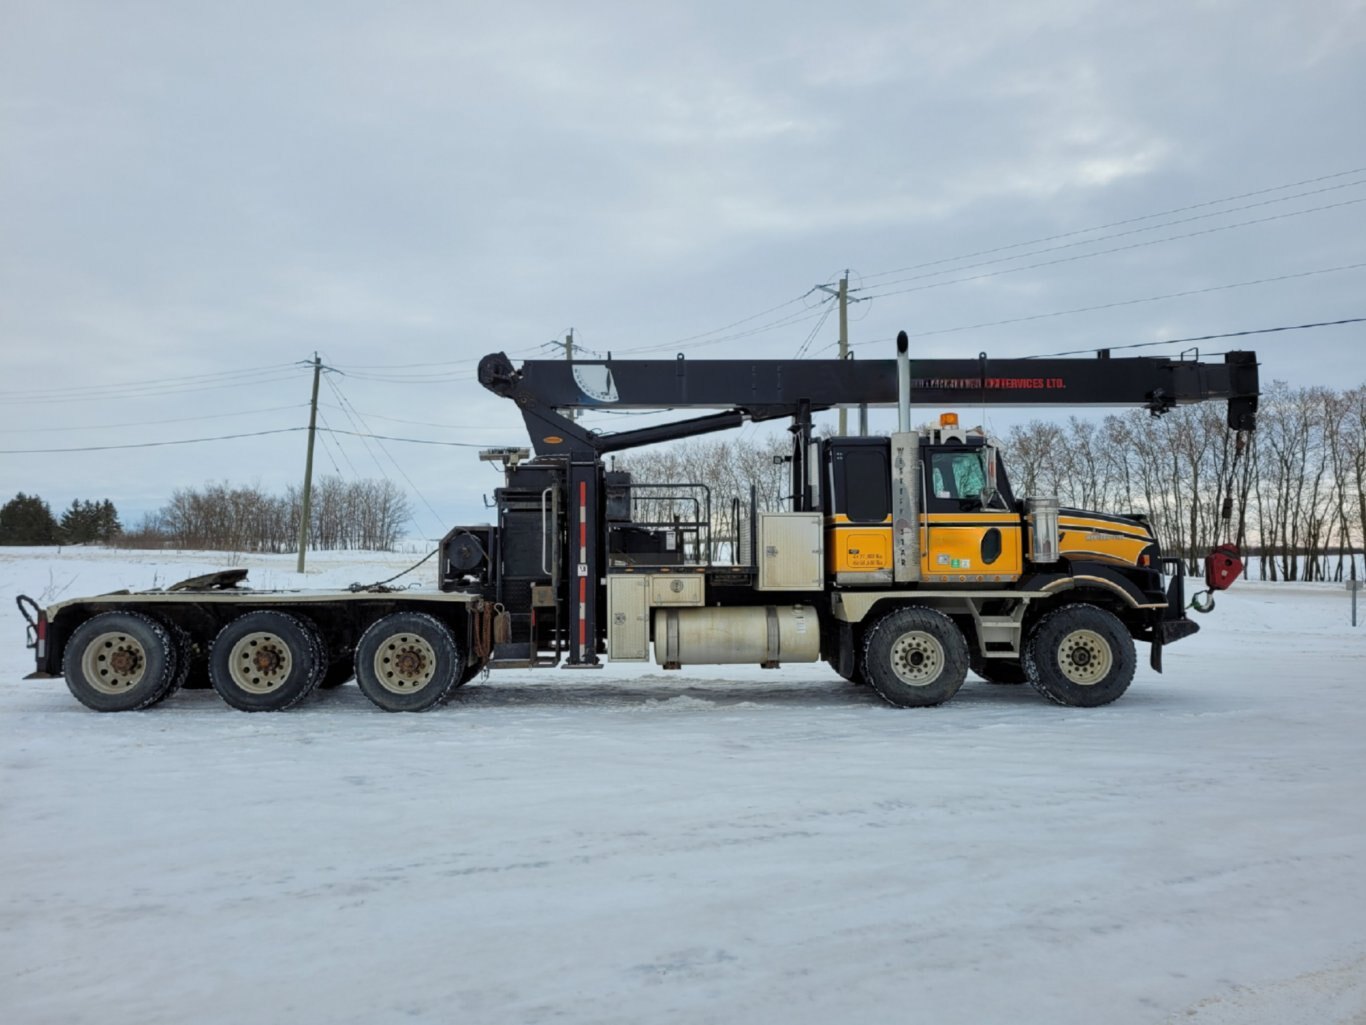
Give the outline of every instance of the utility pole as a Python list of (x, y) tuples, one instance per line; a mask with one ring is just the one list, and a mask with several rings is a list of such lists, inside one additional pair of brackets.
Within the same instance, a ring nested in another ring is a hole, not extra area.
[[(838, 300), (839, 304), (839, 357), (841, 361), (849, 359), (847, 306), (848, 304), (848, 270), (839, 280)], [(847, 409), (841, 405), (838, 412), (838, 434), (842, 437), (847, 435)]]
[[(847, 268), (838, 283), (838, 289), (828, 284), (822, 284), (814, 287), (837, 297), (839, 308), (839, 360), (850, 359), (848, 325), (848, 305), (850, 301), (863, 301), (866, 297), (850, 297), (848, 284), (849, 272)], [(848, 427), (847, 408), (841, 405), (838, 410), (838, 436), (846, 436)], [(867, 415), (866, 406), (860, 404), (860, 432), (865, 435), (867, 431), (866, 421)]]
[(301, 574), (305, 572), (305, 557), (308, 539), (311, 509), (311, 487), (320, 377), (322, 365), (316, 350), (312, 361), (313, 373), (305, 473), (302, 494), (302, 505), (296, 571)]
[[(574, 342), (573, 337), (573, 328), (571, 327), (567, 332), (564, 344), (566, 356), (566, 361), (572, 363)], [(576, 421), (579, 419), (580, 411), (576, 409), (570, 411), (570, 419)]]
[[(572, 363), (574, 351), (574, 330), (571, 326), (567, 332), (564, 340), (553, 339), (547, 344), (552, 345), (559, 345), (563, 347), (565, 352), (566, 361)], [(565, 414), (571, 420), (577, 421), (580, 417), (581, 411), (576, 409), (572, 409)]]

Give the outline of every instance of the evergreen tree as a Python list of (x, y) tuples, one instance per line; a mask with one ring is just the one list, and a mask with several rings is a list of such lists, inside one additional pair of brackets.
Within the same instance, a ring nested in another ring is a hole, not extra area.
[(122, 533), (122, 527), (115, 507), (111, 500), (105, 499), (99, 505), (96, 511), (95, 517), (97, 536), (100, 541), (109, 541)]
[(0, 508), (0, 545), (46, 545), (59, 543), (59, 527), (47, 503), (37, 496), (30, 496), (21, 492)]
[(60, 532), (63, 543), (77, 544), (95, 541), (109, 541), (122, 531), (117, 512), (111, 501), (106, 499), (99, 502), (76, 499), (63, 514), (60, 523)]

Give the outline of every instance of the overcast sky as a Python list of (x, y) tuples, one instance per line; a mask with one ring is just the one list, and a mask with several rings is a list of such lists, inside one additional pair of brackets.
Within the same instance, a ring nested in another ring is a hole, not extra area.
[[(915, 354), (1020, 356), (1366, 316), (1366, 192), (1366, 6), (1359, 2), (911, 2), (861, 4), (743, 3), (130, 3), (0, 0), (0, 499), (36, 491), (59, 512), (75, 497), (114, 499), (129, 526), (178, 487), (225, 479), (280, 490), (303, 475), (303, 433), (104, 452), (12, 454), (17, 449), (134, 444), (303, 426), (314, 350), (333, 368), (322, 388), (324, 422), (336, 429), (476, 444), (524, 444), (520, 417), (473, 381), (474, 362), (486, 352), (549, 356), (542, 344), (570, 329), (594, 352), (793, 357), (812, 335), (807, 354), (832, 355), (837, 323), (807, 290), (848, 270), (859, 297), (850, 331), (860, 357), (887, 357), (898, 328), (917, 334)], [(471, 450), (333, 436), (318, 447), (319, 472), (391, 477), (414, 497), (416, 534), (435, 537), (454, 522), (486, 519), (480, 499), (499, 479)], [(1264, 379), (1342, 387), (1366, 383), (1366, 324), (1200, 345), (1258, 350)]]

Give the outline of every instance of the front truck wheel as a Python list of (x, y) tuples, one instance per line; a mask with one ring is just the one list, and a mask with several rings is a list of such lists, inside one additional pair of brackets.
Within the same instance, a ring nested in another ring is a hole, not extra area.
[(1113, 613), (1090, 604), (1074, 604), (1057, 609), (1041, 619), (1026, 642), (1023, 663), (1032, 685), (1049, 699), (1059, 704), (1077, 707), (1095, 707), (1113, 702), (1126, 691), (1132, 680), (1136, 664), (1134, 643), (1126, 627)]
[(962, 633), (949, 617), (935, 610), (922, 607), (904, 607), (890, 612), (877, 621), (866, 634), (862, 662), (863, 676), (885, 701), (897, 707), (921, 707), (938, 705), (952, 698), (964, 682), (968, 666), (968, 647)]
[(166, 698), (179, 684), (179, 654), (176, 643), (165, 626), (151, 617), (136, 612), (106, 612), (92, 617), (74, 631), (65, 649), (63, 671), (69, 690), (81, 703), (94, 710), (104, 712), (146, 709)]
[(365, 631), (357, 645), (355, 664), (357, 683), (368, 698), (382, 710), (394, 712), (421, 712), (441, 704), (462, 681), (465, 660), (450, 629), (433, 615), (417, 612), (394, 612), (378, 620)]
[(282, 711), (305, 699), (316, 689), (327, 666), (324, 644), (313, 624), (297, 616), (273, 610), (257, 610), (240, 615), (221, 630), (211, 646), (209, 657), (209, 674), (214, 688), (229, 705), (243, 711)]

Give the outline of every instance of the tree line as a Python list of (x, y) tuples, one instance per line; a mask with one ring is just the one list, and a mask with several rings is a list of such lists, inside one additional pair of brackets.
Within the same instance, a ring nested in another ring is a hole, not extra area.
[[(42, 545), (102, 542), (134, 547), (167, 547), (237, 551), (288, 552), (297, 551), (302, 509), (301, 489), (292, 486), (283, 494), (270, 494), (259, 487), (221, 483), (177, 489), (161, 510), (146, 516), (136, 528), (125, 530), (111, 501), (75, 501), (58, 521), (41, 497), (21, 493), (0, 508), (0, 545)], [(405, 495), (390, 480), (347, 480), (332, 475), (316, 481), (311, 493), (309, 547), (330, 550), (391, 550), (396, 546), (411, 519), (411, 507)]]
[[(282, 553), (297, 551), (302, 510), (302, 490), (291, 485), (284, 494), (270, 494), (257, 487), (224, 482), (173, 491), (170, 501), (140, 526), (138, 543), (171, 543), (174, 547)], [(396, 546), (411, 518), (411, 507), (404, 493), (389, 480), (349, 480), (328, 475), (313, 483), (310, 504), (309, 548), (327, 550), (391, 550)]]
[(1261, 395), (1257, 430), (1240, 438), (1226, 427), (1222, 402), (1185, 406), (1155, 418), (1138, 410), (1105, 417), (1099, 424), (1073, 417), (1062, 425), (1036, 420), (1010, 430), (1004, 441), (1016, 495), (1056, 495), (1066, 504), (1107, 512), (1148, 514), (1168, 553), (1185, 556), (1193, 573), (1213, 544), (1232, 541), (1255, 558), (1263, 580), (1341, 580), (1366, 537), (1366, 386), (1340, 391), (1324, 387), (1293, 388), (1276, 381)]

